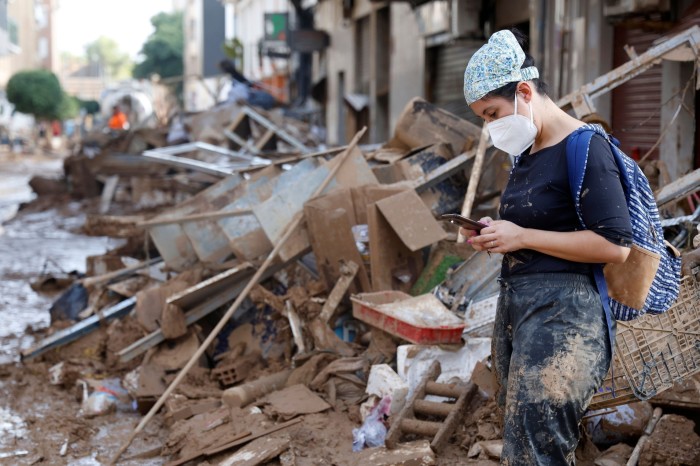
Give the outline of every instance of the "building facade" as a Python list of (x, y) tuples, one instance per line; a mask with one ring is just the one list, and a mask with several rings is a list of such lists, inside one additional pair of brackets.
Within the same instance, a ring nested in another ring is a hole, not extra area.
[(4, 88), (12, 75), (18, 71), (38, 68), (41, 63), (38, 52), (39, 37), (37, 19), (37, 0), (11, 0), (6, 2), (7, 9), (5, 18), (7, 35), (7, 40), (4, 53), (0, 53), (0, 88)]
[[(363, 125), (368, 125), (369, 133), (364, 142), (382, 142), (388, 140), (402, 110), (411, 97), (420, 96), (462, 117), (481, 124), (465, 104), (462, 94), (463, 71), (470, 57), (495, 30), (515, 27), (530, 36), (528, 48), (549, 87), (549, 95), (555, 101), (629, 60), (632, 46), (639, 55), (692, 21), (694, 10), (700, 23), (700, 7), (697, 1), (633, 0), (451, 0), (423, 1), (317, 0), (314, 7), (316, 27), (331, 34), (330, 48), (314, 55), (314, 80), (325, 83), (325, 118), (329, 143), (345, 143)], [(669, 179), (674, 179), (698, 165), (695, 138), (687, 135), (695, 128), (695, 91), (685, 93), (681, 115), (676, 111), (680, 104), (679, 90), (684, 87), (693, 71), (693, 62), (664, 61), (625, 84), (593, 100), (596, 112), (622, 141), (622, 147), (629, 154), (642, 156), (647, 153), (661, 161)]]
[(186, 0), (183, 12), (184, 44), (183, 62), (184, 74), (184, 103), (186, 111), (200, 111), (210, 108), (215, 105), (220, 98), (222, 89), (227, 81), (218, 67), (218, 63), (225, 58), (223, 48), (226, 38), (227, 7), (219, 0)]

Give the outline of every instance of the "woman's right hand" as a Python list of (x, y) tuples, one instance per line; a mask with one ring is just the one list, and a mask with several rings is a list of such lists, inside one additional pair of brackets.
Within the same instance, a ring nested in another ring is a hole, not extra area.
[[(460, 227), (459, 232), (461, 235), (467, 238), (470, 238), (478, 235), (479, 233), (474, 230), (470, 230)], [(470, 243), (474, 250), (479, 251), (485, 251), (488, 249), (479, 244), (468, 241)], [(478, 221), (487, 225), (490, 225), (494, 220), (490, 217), (483, 217)]]

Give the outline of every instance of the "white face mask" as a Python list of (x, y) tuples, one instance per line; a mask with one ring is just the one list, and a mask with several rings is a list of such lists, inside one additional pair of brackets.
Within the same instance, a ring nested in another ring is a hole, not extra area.
[(518, 156), (533, 144), (538, 130), (534, 124), (532, 106), (528, 104), (530, 108), (530, 119), (517, 113), (518, 100), (516, 92), (515, 101), (515, 109), (513, 114), (501, 118), (492, 122), (488, 123), (487, 127), (491, 138), (495, 147), (511, 155)]

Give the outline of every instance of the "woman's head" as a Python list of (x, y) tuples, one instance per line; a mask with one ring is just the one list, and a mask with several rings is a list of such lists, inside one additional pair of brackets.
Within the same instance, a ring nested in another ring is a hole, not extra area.
[(522, 45), (525, 39), (518, 31), (501, 30), (492, 35), (488, 42), (477, 51), (467, 65), (464, 76), (464, 98), (475, 114), (486, 121), (494, 146), (516, 156), (533, 144), (538, 132), (539, 123), (535, 121), (534, 115), (542, 115), (546, 101), (546, 85), (540, 78), (532, 57), (524, 52)]
[(539, 73), (532, 56), (524, 51), (523, 46), (526, 42), (526, 37), (516, 29), (511, 30), (502, 30), (493, 34), (487, 44), (483, 45), (471, 58), (465, 70), (464, 79), (464, 95), (468, 105), (483, 98), (503, 97), (510, 100), (514, 97), (516, 85), (520, 81), (532, 81), (539, 93), (543, 95), (547, 94), (547, 86), (539, 77)]

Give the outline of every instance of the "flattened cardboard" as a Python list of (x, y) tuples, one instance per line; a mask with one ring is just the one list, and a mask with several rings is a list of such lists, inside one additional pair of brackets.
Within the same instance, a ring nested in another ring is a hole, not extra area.
[(300, 384), (296, 384), (274, 392), (266, 396), (262, 403), (267, 404), (265, 411), (276, 416), (285, 421), (300, 415), (317, 413), (330, 409), (332, 406), (325, 401), (309, 389), (306, 385)]
[[(353, 205), (346, 208), (340, 207), (325, 210), (319, 205), (308, 202), (304, 209), (307, 225), (310, 235), (312, 248), (316, 258), (317, 268), (322, 279), (330, 290), (340, 276), (339, 267), (339, 261), (344, 258), (351, 260), (359, 265), (357, 279), (362, 290), (367, 290), (371, 289), (367, 272), (355, 243), (351, 229), (354, 223)], [(343, 200), (351, 205), (351, 198), (346, 195), (337, 205), (343, 204)], [(351, 292), (358, 292), (357, 287), (350, 286)]]
[(403, 243), (413, 252), (435, 243), (447, 237), (447, 233), (442, 229), (416, 192), (412, 190), (408, 190), (377, 202), (377, 206), (392, 228), (398, 235)]
[[(424, 266), (422, 248), (441, 240), (447, 236), (414, 190), (406, 190), (368, 206), (370, 246), (370, 267), (373, 292), (393, 289), (407, 292), (419, 276)], [(409, 280), (399, 280), (400, 275), (407, 276)]]
[[(418, 277), (423, 267), (422, 255), (420, 251), (412, 252), (407, 248), (375, 204), (368, 206), (370, 246), (370, 264), (372, 291), (389, 290), (393, 289), (407, 292), (412, 284)], [(409, 283), (403, 283), (394, 277), (401, 272), (408, 272), (411, 276)]]
[(165, 283), (158, 286), (140, 291), (136, 294), (137, 302), (135, 308), (135, 314), (140, 325), (147, 331), (152, 332), (159, 328), (162, 314), (166, 302), (168, 298), (190, 287), (196, 280), (192, 273), (184, 272), (181, 275)]

